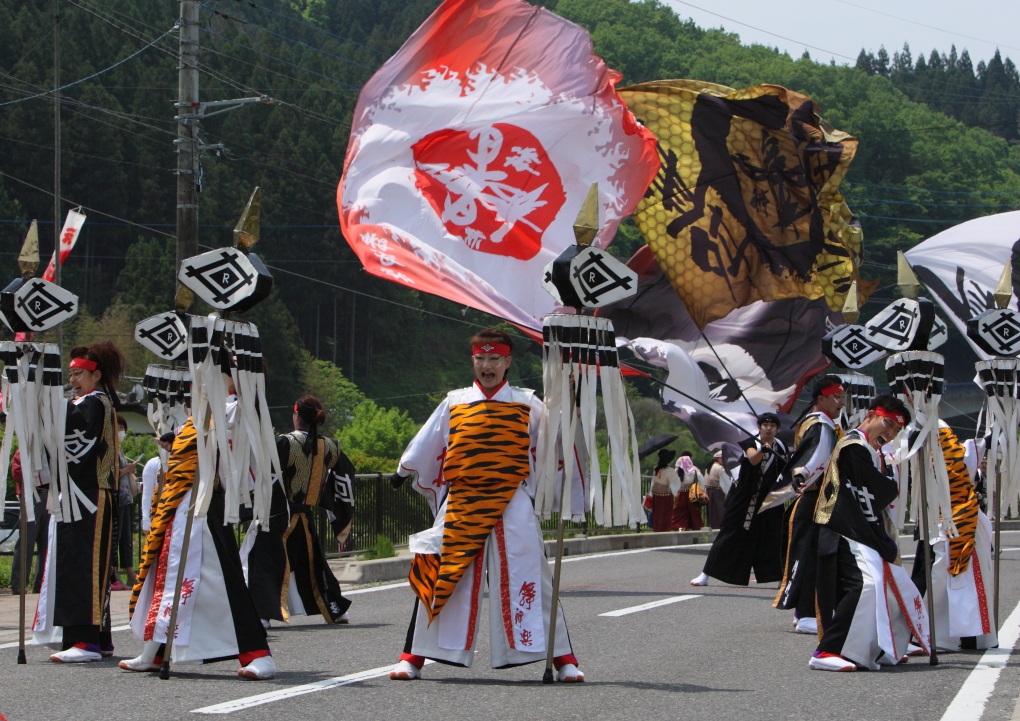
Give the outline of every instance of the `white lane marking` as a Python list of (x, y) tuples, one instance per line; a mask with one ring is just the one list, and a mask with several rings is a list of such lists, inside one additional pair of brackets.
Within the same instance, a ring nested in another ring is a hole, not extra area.
[[(393, 665), (389, 665), (338, 677), (327, 679), (310, 684), (295, 686), (196, 709), (191, 713), (204, 714), (227, 714), (242, 710), (299, 696), (351, 684), (370, 679), (387, 676)], [(435, 662), (429, 660), (425, 660), (426, 666)]]
[(987, 703), (1002, 672), (1006, 665), (1020, 635), (1020, 605), (1019, 603), (999, 630), (999, 648), (987, 650), (975, 666), (942, 717), (942, 721), (979, 721), (982, 717)]
[(360, 589), (343, 591), (343, 595), (347, 596), (394, 589), (408, 587), (410, 582), (404, 581), (405, 582), (400, 582), (376, 586)]
[[(678, 549), (676, 545), (663, 546), (597, 553), (574, 556), (565, 556), (562, 560), (564, 563), (597, 559), (636, 554), (657, 551)], [(681, 548), (689, 548), (708, 547), (712, 544), (686, 544)], [(547, 558), (550, 563), (554, 563), (554, 558)]]
[(631, 607), (621, 609), (600, 614), (599, 615), (605, 617), (618, 617), (651, 609), (701, 597), (700, 595), (680, 595), (682, 596), (671, 597)]

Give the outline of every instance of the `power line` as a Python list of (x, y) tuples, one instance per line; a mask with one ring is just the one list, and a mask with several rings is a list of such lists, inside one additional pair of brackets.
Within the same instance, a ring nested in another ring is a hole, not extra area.
[(1010, 46), (996, 41), (992, 41), (967, 35), (954, 30), (953, 31), (926, 24), (915, 20), (898, 16), (851, 2), (847, 0), (836, 0), (836, 2), (879, 15), (929, 29), (948, 34), (954, 37), (958, 37), (1020, 51), (1020, 47)]
[(669, 0), (672, 2), (683, 5), (747, 28), (758, 31), (785, 41), (794, 43), (798, 45), (852, 61), (856, 61), (856, 58), (849, 57), (837, 52), (805, 43), (798, 40), (774, 33), (753, 25), (751, 25), (706, 9), (683, 0)]
[(76, 85), (104, 74), (122, 65), (152, 47), (160, 40), (167, 35), (177, 29), (176, 25), (150, 43), (116, 63), (93, 74), (67, 84), (59, 88), (47, 90), (38, 94), (16, 100), (0, 103), (0, 107), (11, 105), (29, 100), (35, 99), (58, 93), (65, 89)]
[[(92, 213), (93, 213), (119, 221), (131, 226), (137, 227), (167, 237), (173, 238), (176, 235), (157, 230), (156, 228), (132, 221), (100, 210), (94, 207), (79, 203), (72, 199), (61, 196), (61, 200), (68, 203), (72, 207), (80, 207)], [(54, 195), (53, 190), (47, 190), (31, 183), (4, 172), (0, 176), (4, 178), (8, 178), (22, 185), (29, 187), (50, 197)]]

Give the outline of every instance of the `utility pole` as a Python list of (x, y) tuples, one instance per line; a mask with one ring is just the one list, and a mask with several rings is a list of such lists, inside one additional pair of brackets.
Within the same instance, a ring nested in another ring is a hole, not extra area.
[[(184, 260), (198, 254), (199, 198), (202, 182), (200, 155), (203, 150), (223, 150), (222, 144), (204, 146), (199, 137), (201, 118), (231, 110), (248, 103), (272, 103), (271, 97), (263, 96), (202, 103), (199, 99), (199, 0), (180, 0), (179, 37), (179, 82), (176, 120), (178, 124), (178, 136), (175, 141), (177, 155), (176, 266), (179, 270)], [(210, 108), (218, 108), (213, 112), (209, 112)]]
[(179, 55), (179, 81), (176, 119), (178, 123), (177, 151), (176, 264), (178, 270), (184, 260), (197, 254), (198, 217), (198, 196), (200, 183), (198, 138), (200, 109), (199, 102), (199, 2), (195, 0), (180, 0)]
[[(54, 119), (54, 192), (53, 196), (54, 206), (54, 251), (56, 259), (54, 280), (56, 285), (61, 285), (61, 264), (60, 259), (62, 222), (61, 217), (61, 123), (60, 64), (60, 15), (59, 0), (53, 0), (53, 55)], [(58, 325), (58, 337), (62, 337), (62, 332)]]

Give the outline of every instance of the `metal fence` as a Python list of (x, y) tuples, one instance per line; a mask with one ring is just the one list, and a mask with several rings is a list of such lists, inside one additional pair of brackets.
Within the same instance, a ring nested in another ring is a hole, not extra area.
[[(406, 486), (396, 490), (390, 486), (388, 473), (356, 474), (354, 487), (355, 513), (350, 533), (344, 548), (339, 548), (330, 528), (325, 510), (312, 508), (311, 519), (327, 556), (360, 554), (374, 548), (377, 536), (384, 536), (395, 546), (407, 545), (408, 535), (430, 528), (434, 520), (425, 498)], [(618, 532), (620, 530), (593, 527), (584, 522), (566, 522), (564, 526), (567, 533), (583, 533), (587, 535)], [(554, 517), (539, 524), (544, 532), (553, 533), (558, 529), (558, 520)], [(238, 527), (239, 540), (244, 534), (244, 523)], [(649, 479), (642, 479), (644, 487), (648, 487)]]
[[(409, 534), (424, 530), (432, 525), (433, 518), (425, 498), (406, 486), (396, 490), (390, 487), (388, 474), (356, 474), (355, 488), (355, 513), (350, 533), (344, 548), (339, 548), (331, 529), (325, 511), (319, 508), (313, 508), (311, 514), (312, 521), (327, 556), (362, 554), (375, 547), (377, 537), (384, 536), (395, 546), (406, 545)], [(0, 540), (7, 535), (12, 536), (0, 553), (9, 553), (17, 534), (17, 502), (8, 502), (7, 523), (1, 523)], [(144, 545), (145, 537), (141, 530), (141, 496), (136, 499), (132, 516), (135, 553), (137, 557)], [(565, 532), (592, 535), (617, 531), (591, 526), (586, 522), (565, 522)], [(559, 525), (556, 517), (541, 522), (541, 528), (548, 533), (555, 532)], [(243, 539), (248, 523), (242, 523), (235, 526), (238, 543)], [(647, 477), (641, 485), (648, 487)]]

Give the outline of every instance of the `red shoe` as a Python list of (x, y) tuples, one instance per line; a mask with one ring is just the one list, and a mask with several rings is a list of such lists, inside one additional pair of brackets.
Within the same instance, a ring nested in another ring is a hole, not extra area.
[(110, 588), (114, 591), (130, 591), (131, 587), (126, 585), (118, 579), (115, 579), (111, 584)]

